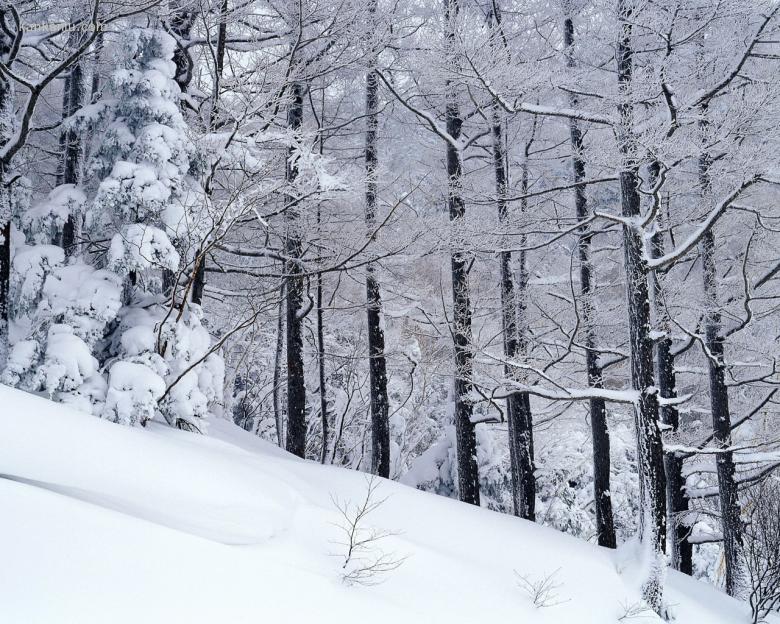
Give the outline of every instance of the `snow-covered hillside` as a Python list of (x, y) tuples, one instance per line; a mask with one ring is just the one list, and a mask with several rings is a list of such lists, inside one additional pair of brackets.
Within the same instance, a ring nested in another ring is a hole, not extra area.
[[(381, 541), (382, 550), (404, 563), (373, 586), (344, 584), (338, 513), (333, 500), (359, 502), (366, 493), (365, 475), (297, 459), (224, 421), (212, 421), (208, 437), (190, 434), (152, 423), (148, 429), (126, 428), (0, 385), (0, 553), (0, 621), (6, 624), (170, 623), (353, 622), (434, 623), (475, 622), (605, 624), (622, 621), (656, 622), (656, 617), (638, 608), (637, 570), (626, 567), (627, 553), (607, 551), (531, 523), (383, 481), (378, 494), (388, 499), (367, 517), (367, 526), (395, 533)], [(748, 614), (741, 604), (692, 579), (671, 572), (667, 579), (667, 600), (679, 624), (728, 624), (744, 621)], [(536, 607), (518, 576), (533, 584), (550, 576), (548, 606)]]

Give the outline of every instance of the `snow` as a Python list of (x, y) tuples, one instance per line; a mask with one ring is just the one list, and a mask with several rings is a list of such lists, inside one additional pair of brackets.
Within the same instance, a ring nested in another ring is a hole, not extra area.
[[(531, 523), (382, 480), (379, 494), (387, 500), (368, 517), (371, 528), (394, 533), (383, 540), (383, 549), (408, 558), (378, 586), (345, 585), (340, 578), (338, 515), (331, 498), (356, 503), (366, 494), (365, 474), (300, 460), (221, 419), (212, 419), (209, 437), (187, 433), (153, 422), (147, 429), (122, 427), (10, 388), (0, 387), (0, 494), (4, 508), (0, 518), (0, 544), (5, 564), (0, 569), (0, 599), (4, 621), (28, 624), (199, 622), (349, 623), (354, 622), (527, 622), (535, 624), (615, 624), (628, 607), (640, 599), (631, 550), (609, 551)], [(667, 599), (679, 624), (735, 624), (747, 617), (743, 605), (694, 580), (670, 572), (667, 581)], [(518, 585), (518, 575), (534, 581), (553, 574), (558, 605), (539, 609)], [(660, 621), (645, 612), (642, 621)]]
[(108, 388), (103, 416), (114, 422), (130, 425), (142, 424), (153, 418), (157, 403), (165, 391), (166, 386), (165, 381), (150, 368), (143, 363), (119, 361), (111, 365), (108, 381)]
[(115, 234), (112, 239), (109, 252), (109, 263), (111, 267), (120, 272), (128, 272), (134, 270), (143, 270), (162, 267), (174, 271), (178, 268), (180, 261), (179, 255), (165, 232), (153, 226), (138, 224), (132, 224), (126, 227), (123, 234)]

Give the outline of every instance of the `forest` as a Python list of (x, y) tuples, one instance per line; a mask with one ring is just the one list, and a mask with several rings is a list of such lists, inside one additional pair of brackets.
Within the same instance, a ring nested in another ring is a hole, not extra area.
[(663, 586), (670, 567), (747, 602), (755, 624), (780, 608), (780, 3), (774, 0), (14, 0), (0, 0), (0, 383), (139, 430), (156, 423), (202, 437), (224, 419), (298, 457), (380, 477), (556, 529), (609, 550), (635, 543), (643, 568), (640, 594), (650, 610), (669, 618)]

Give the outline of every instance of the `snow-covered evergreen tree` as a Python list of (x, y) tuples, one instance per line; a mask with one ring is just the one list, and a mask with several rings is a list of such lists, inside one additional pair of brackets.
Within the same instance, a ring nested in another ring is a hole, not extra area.
[(186, 250), (187, 236), (197, 236), (191, 210), (203, 203), (204, 195), (198, 181), (201, 163), (179, 107), (180, 89), (175, 81), (174, 40), (162, 30), (137, 28), (128, 31), (122, 43), (120, 65), (111, 76), (112, 98), (103, 103), (103, 114), (109, 121), (89, 169), (101, 181), (87, 215), (87, 225), (93, 233), (111, 236), (106, 265), (123, 279), (124, 305), (107, 351), (108, 387), (104, 417), (128, 424), (143, 424), (160, 412), (172, 425), (201, 430), (210, 405), (221, 398), (223, 369), (220, 357), (210, 351), (210, 337), (200, 322), (200, 307), (176, 299), (177, 293), (162, 293), (162, 277), (165, 270), (176, 276), (183, 265), (177, 245)]
[[(5, 383), (44, 394), (123, 424), (143, 424), (159, 413), (172, 425), (199, 430), (212, 405), (221, 401), (224, 372), (220, 355), (211, 352), (211, 338), (201, 324), (201, 308), (161, 291), (163, 270), (175, 276), (183, 263), (174, 241), (186, 250), (188, 239), (200, 233), (193, 225), (193, 213), (204, 207), (204, 194), (198, 183), (199, 159), (178, 105), (180, 92), (174, 77), (174, 41), (164, 31), (138, 28), (128, 31), (122, 42), (119, 68), (112, 74), (110, 96), (77, 113), (73, 128), (103, 122), (90, 168), (90, 177), (100, 181), (90, 202), (82, 189), (72, 184), (59, 185), (46, 198), (20, 216), (10, 300), (19, 328), (3, 377)], [(69, 263), (62, 248), (49, 243), (58, 241), (68, 216), (86, 209), (87, 232), (94, 237), (110, 241), (105, 253), (97, 256), (98, 268), (75, 256)]]

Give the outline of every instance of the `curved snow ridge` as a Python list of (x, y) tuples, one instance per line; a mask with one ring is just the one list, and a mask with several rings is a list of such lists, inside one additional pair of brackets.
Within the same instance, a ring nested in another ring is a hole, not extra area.
[[(301, 501), (297, 493), (255, 467), (263, 459), (226, 444), (182, 433), (138, 430), (115, 425), (33, 396), (14, 393), (13, 401), (25, 409), (4, 411), (0, 416), (0, 473), (14, 480), (225, 544), (242, 545), (262, 543), (284, 532)], [(0, 386), (0, 402), (9, 404), (11, 390)], [(247, 462), (235, 462), (237, 454), (246, 453)]]
[[(201, 506), (191, 504), (191, 501), (168, 501), (171, 505), (175, 505), (176, 513), (170, 513), (155, 506), (145, 505), (127, 498), (56, 483), (44, 482), (12, 475), (0, 474), (0, 478), (50, 492), (172, 529), (226, 545), (235, 546), (247, 546), (258, 545), (277, 535), (282, 531), (259, 534), (259, 530), (268, 529), (268, 510), (263, 508), (254, 509), (245, 505), (241, 506), (220, 507), (210, 506), (206, 513)], [(281, 525), (287, 519), (279, 517), (276, 522)]]

